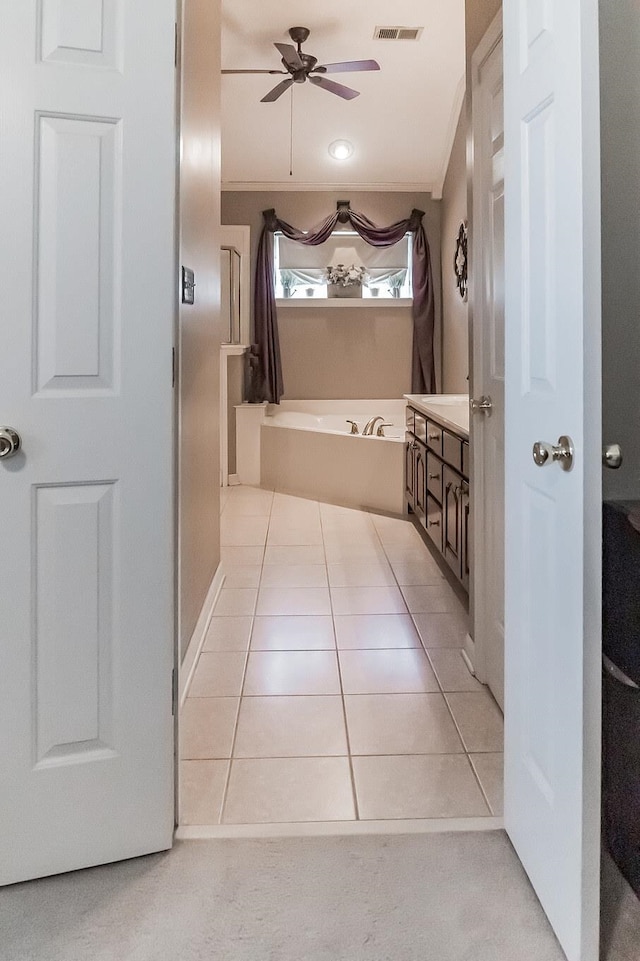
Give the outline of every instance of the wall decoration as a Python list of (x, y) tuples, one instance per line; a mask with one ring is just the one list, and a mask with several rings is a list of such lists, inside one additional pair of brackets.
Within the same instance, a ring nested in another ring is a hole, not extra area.
[(454, 259), (454, 271), (456, 279), (456, 285), (462, 299), (466, 303), (468, 294), (468, 228), (466, 222), (462, 222), (459, 229), (456, 242), (456, 247)]

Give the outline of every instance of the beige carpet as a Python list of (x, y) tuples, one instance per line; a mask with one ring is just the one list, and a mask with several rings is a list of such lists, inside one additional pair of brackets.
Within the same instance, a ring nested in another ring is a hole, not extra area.
[[(181, 841), (173, 852), (16, 886), (0, 892), (0, 955), (3, 961), (328, 961), (561, 961), (563, 956), (504, 833), (260, 840)], [(609, 955), (619, 961), (639, 957), (637, 953)]]

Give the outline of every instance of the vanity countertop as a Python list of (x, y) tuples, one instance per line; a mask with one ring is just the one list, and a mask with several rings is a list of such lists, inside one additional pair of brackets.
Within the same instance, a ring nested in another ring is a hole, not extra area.
[(446, 428), (467, 439), (469, 435), (469, 395), (457, 394), (415, 395), (407, 393), (404, 397), (410, 406), (430, 417)]

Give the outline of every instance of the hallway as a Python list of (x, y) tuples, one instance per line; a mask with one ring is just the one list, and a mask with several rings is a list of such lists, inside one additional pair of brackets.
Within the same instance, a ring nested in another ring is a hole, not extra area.
[(502, 807), (502, 717), (491, 695), (470, 674), (460, 652), (469, 626), (466, 611), (412, 525), (406, 521), (338, 507), (263, 490), (239, 487), (223, 489), (222, 538), (225, 579), (182, 714), (182, 825), (373, 821), (500, 816)]

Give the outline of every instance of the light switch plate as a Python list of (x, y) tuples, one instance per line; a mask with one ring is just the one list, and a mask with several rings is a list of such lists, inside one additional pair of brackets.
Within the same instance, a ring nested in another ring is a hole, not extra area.
[(195, 298), (195, 276), (193, 270), (184, 266), (182, 268), (182, 303), (184, 304), (193, 305)]

